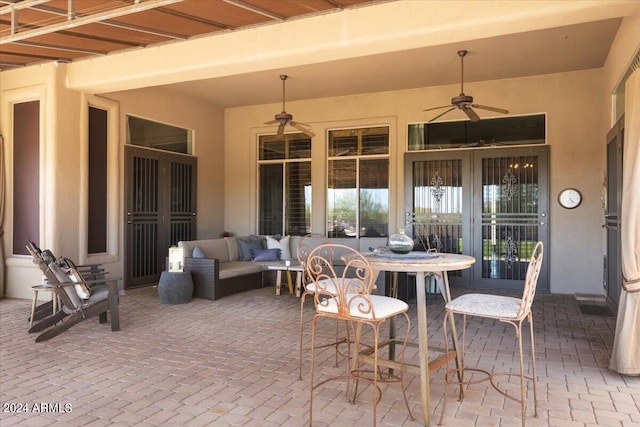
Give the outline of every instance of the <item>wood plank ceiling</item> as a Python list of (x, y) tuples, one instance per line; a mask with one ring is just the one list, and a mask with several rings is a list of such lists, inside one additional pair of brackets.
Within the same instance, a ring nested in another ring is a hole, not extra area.
[(289, 20), (381, 2), (378, 0), (0, 0), (0, 70), (12, 69), (42, 62), (55, 61), (67, 62), (95, 55), (105, 55), (123, 50), (142, 48), (158, 44), (243, 29), (261, 25), (275, 24)]

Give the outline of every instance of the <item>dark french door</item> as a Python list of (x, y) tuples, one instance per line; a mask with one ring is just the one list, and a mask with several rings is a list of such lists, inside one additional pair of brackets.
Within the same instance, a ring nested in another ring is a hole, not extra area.
[(606, 288), (608, 300), (618, 306), (622, 284), (621, 246), (620, 214), (622, 199), (622, 176), (624, 133), (624, 117), (622, 117), (614, 127), (607, 134), (607, 187), (606, 191), (607, 197), (605, 220), (607, 246), (606, 261)]
[(196, 205), (196, 157), (126, 145), (125, 150), (125, 189), (126, 211), (125, 288), (147, 285), (157, 283), (160, 274), (164, 269), (169, 247), (181, 240), (191, 240), (195, 239)]
[[(405, 164), (407, 193), (405, 198), (407, 219), (414, 237), (420, 238), (426, 248), (434, 248), (441, 252), (460, 253), (474, 256), (477, 261), (472, 269), (451, 273), (449, 277), (452, 284), (474, 288), (521, 289), (531, 251), (537, 241), (542, 241), (548, 249), (548, 209), (549, 205), (548, 150), (545, 146), (413, 153), (407, 155)], [(545, 292), (549, 290), (547, 269), (544, 265), (538, 285), (540, 291)]]
[[(449, 151), (447, 152), (433, 152), (407, 155), (405, 162), (406, 177), (405, 182), (405, 196), (407, 229), (411, 232), (412, 236), (420, 240), (424, 249), (434, 249), (440, 252), (467, 254), (472, 254), (470, 228), (471, 216), (471, 189), (472, 183), (470, 151)], [(472, 280), (472, 269), (449, 272), (449, 280), (452, 285), (470, 284)]]

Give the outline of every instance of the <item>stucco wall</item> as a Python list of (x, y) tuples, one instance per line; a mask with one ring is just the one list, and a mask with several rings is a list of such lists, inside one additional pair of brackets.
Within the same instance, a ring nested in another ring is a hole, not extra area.
[(635, 15), (624, 18), (613, 42), (603, 69), (604, 81), (602, 86), (604, 106), (603, 113), (609, 125), (604, 131), (605, 133), (602, 135), (603, 141), (609, 128), (614, 125), (621, 114), (616, 111), (615, 105), (612, 106), (613, 100), (612, 96), (630, 64), (633, 57), (640, 47), (640, 15)]
[[(80, 92), (66, 88), (66, 64), (50, 64), (3, 72), (0, 87), (0, 130), (5, 137), (7, 176), (7, 203), (5, 211), (5, 248), (7, 271), (4, 296), (20, 298), (31, 298), (30, 286), (40, 282), (41, 275), (28, 256), (11, 256), (12, 240), (12, 172), (11, 103), (40, 99), (41, 104), (40, 165), (40, 245), (59, 256), (63, 255), (75, 260), (86, 260), (86, 254), (82, 253), (82, 239), (86, 237), (86, 231), (82, 229), (84, 203), (83, 184), (87, 179), (87, 171), (82, 167), (86, 150), (82, 145), (86, 139), (87, 119), (82, 112), (87, 106), (87, 99)], [(126, 142), (126, 115), (130, 114), (194, 130), (193, 150), (199, 158), (197, 208), (198, 214), (197, 233), (200, 238), (217, 237), (223, 229), (224, 136), (223, 110), (204, 102), (161, 89), (145, 89), (104, 95), (117, 105), (116, 112), (119, 116), (118, 136), (109, 142), (117, 144), (114, 162), (110, 167), (110, 179), (117, 180), (116, 193), (109, 201), (116, 205), (116, 226), (109, 228), (110, 233), (116, 233), (116, 249), (107, 259), (107, 268), (112, 275), (122, 275), (124, 250), (123, 241), (124, 217), (123, 206), (124, 188), (123, 147)]]
[(5, 137), (5, 148), (7, 173), (6, 192), (4, 249), (6, 258), (7, 276), (5, 296), (31, 298), (30, 286), (41, 282), (41, 273), (33, 264), (30, 257), (11, 254), (13, 245), (11, 232), (13, 224), (12, 205), (12, 165), (13, 153), (11, 115), (13, 103), (34, 100), (40, 100), (40, 179), (39, 210), (40, 224), (40, 245), (51, 249), (55, 253), (75, 257), (78, 252), (79, 190), (79, 121), (80, 93), (66, 89), (65, 82), (66, 69), (64, 64), (50, 64), (2, 73), (0, 91), (2, 98), (0, 110), (0, 129)]
[[(224, 227), (224, 195), (224, 129), (223, 110), (201, 100), (184, 96), (161, 88), (148, 88), (137, 90), (118, 92), (103, 95), (120, 103), (120, 133), (121, 145), (126, 142), (126, 116), (131, 115), (174, 126), (193, 130), (193, 154), (198, 157), (197, 174), (198, 185), (197, 198), (197, 235), (199, 239), (218, 237)], [(121, 172), (121, 182), (124, 182), (124, 171)], [(123, 150), (121, 150), (121, 163), (123, 159)], [(123, 187), (120, 194), (124, 193)]]
[[(600, 138), (604, 126), (601, 105), (602, 70), (584, 71), (469, 84), (465, 89), (480, 103), (508, 108), (513, 115), (539, 113), (547, 113), (547, 140), (551, 151), (550, 174), (550, 247), (548, 253), (551, 292), (560, 293), (591, 293), (602, 294), (601, 205), (604, 148)], [(324, 232), (326, 173), (326, 137), (328, 129), (345, 127), (386, 124), (391, 125), (391, 230), (404, 222), (404, 154), (407, 142), (407, 123), (427, 121), (432, 116), (421, 111), (429, 106), (445, 104), (458, 91), (459, 86), (449, 86), (318, 99), (287, 103), (287, 109), (297, 120), (311, 124), (317, 136), (312, 140), (313, 148), (312, 175), (314, 192), (313, 205), (313, 232)], [(225, 162), (225, 227), (239, 235), (256, 232), (257, 193), (256, 188), (257, 134), (274, 132), (274, 128), (260, 125), (279, 111), (277, 104), (228, 109), (225, 114), (226, 143)], [(563, 210), (557, 203), (557, 192), (566, 187), (576, 187), (584, 193), (584, 201), (577, 210)], [(453, 112), (448, 119), (464, 119), (462, 112)]]
[[(201, 39), (71, 63), (39, 65), (0, 73), (0, 132), (10, 137), (10, 102), (41, 99), (41, 244), (71, 257), (82, 255), (78, 227), (81, 220), (77, 162), (81, 162), (83, 90), (90, 94), (119, 90), (106, 95), (117, 102), (120, 119), (118, 143), (118, 203), (122, 206), (123, 190), (121, 165), (127, 113), (194, 130), (194, 152), (198, 157), (198, 238), (215, 237), (224, 229), (243, 235), (256, 230), (256, 135), (261, 132), (272, 133), (274, 128), (261, 125), (281, 109), (279, 103), (223, 110), (214, 106), (160, 89), (134, 89), (172, 82), (298, 65), (302, 63), (369, 54), (421, 46), (543, 28), (551, 25), (586, 22), (593, 16), (603, 19), (620, 7), (636, 13), (636, 2), (545, 2), (545, 7), (526, 1), (506, 7), (501, 1), (495, 4), (436, 2), (392, 2), (372, 8), (357, 9), (342, 15), (328, 15), (217, 37)], [(484, 104), (509, 108), (511, 114), (547, 113), (549, 143), (551, 147), (550, 246), (547, 255), (551, 273), (551, 291), (562, 293), (602, 293), (602, 261), (603, 247), (601, 194), (604, 165), (604, 137), (612, 122), (611, 94), (640, 41), (640, 15), (624, 19), (603, 69), (469, 84), (466, 91)], [(407, 123), (428, 120), (424, 108), (445, 103), (460, 89), (456, 85), (292, 102), (286, 105), (297, 120), (311, 123), (318, 136), (313, 141), (313, 186), (317, 189), (326, 187), (326, 130), (332, 128), (389, 124), (391, 128), (391, 229), (403, 221), (404, 189), (404, 161)], [(8, 257), (7, 262), (8, 296), (30, 298), (29, 288), (40, 276), (27, 257)], [(576, 211), (563, 211), (556, 203), (557, 192), (568, 185), (581, 189), (586, 199)], [(313, 192), (313, 231), (323, 231), (325, 206), (324, 190)], [(120, 245), (114, 267), (121, 270), (123, 218), (118, 227)], [(11, 231), (10, 202), (4, 228)], [(11, 234), (5, 233), (5, 249), (11, 247)], [(327, 34), (328, 25), (342, 30)], [(197, 55), (193, 52), (216, 52), (216, 55)], [(475, 19), (458, 20), (462, 13)], [(298, 50), (281, 39), (297, 43)], [(7, 199), (12, 198), (9, 181)], [(10, 177), (10, 151), (7, 162)]]

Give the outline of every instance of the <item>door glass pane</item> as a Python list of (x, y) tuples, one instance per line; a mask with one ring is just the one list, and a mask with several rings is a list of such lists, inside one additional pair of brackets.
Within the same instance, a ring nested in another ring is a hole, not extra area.
[(273, 235), (282, 233), (283, 217), (283, 164), (264, 164), (259, 166), (260, 192), (259, 211), (260, 215), (259, 222), (259, 230), (260, 234)]
[(532, 250), (538, 240), (538, 202), (539, 194), (538, 177), (539, 169), (537, 156), (506, 157), (484, 158), (482, 162), (482, 235), (483, 243), (482, 266), (482, 278), (514, 280), (524, 280), (529, 258)]
[(364, 160), (360, 160), (360, 236), (373, 237), (388, 236), (388, 221), (389, 201), (388, 178), (389, 161), (386, 159)]
[(331, 160), (328, 164), (328, 193), (327, 197), (328, 209), (328, 237), (355, 237), (357, 228), (356, 218), (357, 200), (356, 160)]
[(177, 245), (180, 240), (190, 240), (193, 235), (194, 220), (193, 215), (195, 210), (193, 205), (194, 199), (192, 192), (194, 185), (193, 181), (194, 173), (194, 165), (177, 161), (172, 161), (170, 169), (171, 170), (170, 185), (170, 213), (171, 217), (170, 222), (170, 245)]
[(286, 180), (287, 178), (287, 193), (285, 234), (294, 235), (304, 235), (310, 233), (311, 221), (311, 162), (291, 162), (286, 164), (287, 169)]
[(131, 279), (158, 275), (158, 265), (156, 256), (158, 249), (158, 232), (159, 212), (160, 208), (158, 183), (160, 167), (160, 160), (136, 155), (133, 159), (133, 167), (132, 192), (133, 196), (132, 205), (133, 211), (130, 219), (133, 227), (133, 248), (131, 261), (132, 272)]
[(463, 248), (462, 231), (463, 188), (462, 183), (462, 162), (459, 158), (451, 160), (440, 160), (418, 161), (413, 162), (413, 196), (414, 218), (412, 233), (418, 244), (414, 250), (436, 249), (440, 252), (455, 253), (462, 253)]

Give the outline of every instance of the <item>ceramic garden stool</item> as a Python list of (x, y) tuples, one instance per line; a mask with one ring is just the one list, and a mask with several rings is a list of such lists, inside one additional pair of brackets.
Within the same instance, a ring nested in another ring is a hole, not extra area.
[(190, 271), (178, 272), (173, 272), (163, 271), (161, 274), (158, 285), (158, 294), (161, 304), (178, 304), (187, 303), (191, 301), (193, 294), (194, 287), (191, 273)]

